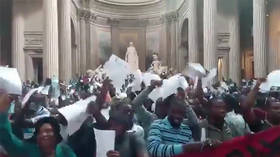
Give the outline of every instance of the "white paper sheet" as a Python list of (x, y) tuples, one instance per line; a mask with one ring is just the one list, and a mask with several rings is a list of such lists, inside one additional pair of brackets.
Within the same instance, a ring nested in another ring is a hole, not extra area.
[(22, 101), (22, 108), (23, 108), (33, 94), (38, 91), (39, 88), (33, 88), (35, 89), (31, 89), (24, 97)]
[(107, 157), (107, 152), (115, 149), (115, 138), (116, 134), (115, 131), (111, 130), (102, 130), (94, 129), (96, 142), (97, 149), (96, 152), (96, 156), (99, 157)]
[(143, 76), (143, 81), (145, 85), (146, 86), (150, 86), (151, 80), (161, 80), (160, 76), (156, 74), (150, 73), (144, 73)]
[(141, 91), (141, 84), (143, 80), (142, 76), (142, 72), (140, 70), (136, 70), (138, 71), (134, 72), (134, 75), (135, 79), (132, 84), (132, 92)]
[(185, 75), (190, 77), (194, 79), (197, 77), (201, 78), (205, 76), (206, 75), (206, 71), (202, 65), (198, 63), (189, 63), (186, 68), (186, 70), (184, 70), (184, 73)]
[(123, 85), (125, 84), (125, 80), (129, 74), (132, 74), (132, 72), (129, 67), (128, 63), (123, 60), (120, 58), (114, 55), (112, 55), (109, 60), (104, 64), (103, 68), (107, 75), (112, 81), (112, 83), (116, 89), (116, 93), (120, 93)]
[(267, 81), (261, 84), (260, 89), (261, 92), (269, 92), (272, 86), (273, 87), (280, 87), (280, 70), (278, 70), (271, 72), (267, 77)]
[(184, 77), (180, 74), (177, 74), (168, 79), (163, 80), (163, 83), (161, 87), (155, 89), (150, 93), (148, 97), (155, 102), (158, 98), (162, 98), (164, 99), (173, 94), (177, 93), (177, 89), (180, 87), (184, 89), (185, 91), (188, 86), (189, 86), (187, 82)]
[(212, 82), (215, 77), (216, 77), (217, 73), (217, 68), (212, 68), (214, 69), (211, 69), (209, 73), (208, 72), (207, 76), (202, 78), (202, 88), (209, 87), (212, 85)]
[(22, 95), (22, 83), (18, 72), (17, 69), (14, 68), (0, 67), (0, 88), (1, 88), (7, 91), (8, 94)]
[(163, 94), (162, 95), (163, 91), (163, 89), (161, 88), (156, 88), (147, 96), (152, 100), (154, 101), (152, 102), (156, 102), (158, 98), (159, 100), (160, 96), (161, 98)]
[(42, 89), (37, 92), (39, 92), (44, 95), (49, 95), (49, 93), (50, 85), (48, 85), (42, 88)]
[(87, 118), (90, 115), (86, 112), (87, 108), (89, 102), (94, 101), (96, 100), (96, 96), (92, 96), (84, 100), (81, 100), (73, 104), (59, 109), (58, 111), (64, 116), (68, 123), (67, 130), (66, 128), (68, 135), (72, 136), (71, 135), (74, 133), (80, 128), (83, 123)]

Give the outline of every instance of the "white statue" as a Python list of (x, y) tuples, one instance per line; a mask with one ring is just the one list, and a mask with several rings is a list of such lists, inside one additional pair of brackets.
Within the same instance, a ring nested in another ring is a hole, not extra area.
[(154, 53), (152, 57), (153, 59), (151, 66), (154, 72), (158, 73), (160, 71), (161, 67), (161, 63), (158, 57), (158, 54), (156, 53)]
[(126, 56), (125, 55), (125, 60), (129, 65), (132, 71), (135, 71), (139, 69), (139, 64), (137, 52), (133, 44), (133, 42), (131, 42), (130, 41), (129, 46), (127, 49)]

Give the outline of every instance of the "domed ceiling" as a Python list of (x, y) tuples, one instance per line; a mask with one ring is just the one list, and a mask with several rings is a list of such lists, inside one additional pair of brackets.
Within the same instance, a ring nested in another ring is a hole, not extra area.
[(144, 5), (148, 5), (156, 3), (162, 0), (97, 0), (97, 1), (109, 4), (117, 5), (128, 6), (135, 6)]

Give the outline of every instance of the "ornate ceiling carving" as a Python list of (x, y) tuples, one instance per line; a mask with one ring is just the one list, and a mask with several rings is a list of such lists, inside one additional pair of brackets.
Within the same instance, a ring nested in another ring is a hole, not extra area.
[(156, 3), (162, 0), (97, 0), (97, 1), (109, 4), (117, 5), (130, 6), (148, 5)]

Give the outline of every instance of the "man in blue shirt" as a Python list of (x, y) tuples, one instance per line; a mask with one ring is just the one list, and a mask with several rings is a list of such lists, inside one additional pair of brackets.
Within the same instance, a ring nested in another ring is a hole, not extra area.
[(154, 121), (150, 128), (150, 129), (147, 141), (147, 149), (152, 157), (167, 157), (179, 155), (185, 153), (201, 151), (205, 148), (209, 148), (210, 144), (208, 141), (204, 142), (194, 142), (193, 139), (191, 129), (186, 125), (182, 123), (186, 112), (186, 105), (184, 101), (179, 99), (174, 96), (171, 100), (171, 107), (169, 111), (168, 115), (165, 119), (159, 120)]

